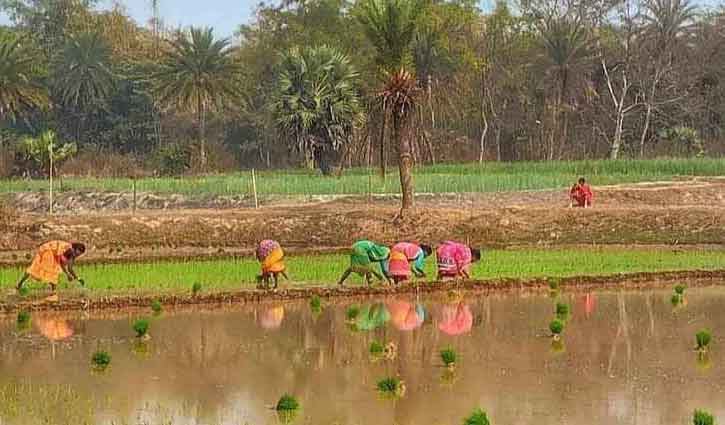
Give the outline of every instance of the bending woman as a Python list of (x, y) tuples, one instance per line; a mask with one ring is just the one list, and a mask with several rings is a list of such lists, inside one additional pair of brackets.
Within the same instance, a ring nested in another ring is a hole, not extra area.
[(273, 240), (263, 240), (258, 245), (256, 252), (256, 257), (261, 264), (262, 274), (258, 277), (258, 281), (263, 281), (265, 289), (269, 289), (270, 277), (273, 282), (273, 289), (276, 289), (278, 285), (278, 276), (281, 275), (288, 280), (285, 263), (283, 262), (284, 253), (279, 243)]
[(52, 290), (55, 291), (58, 283), (59, 276), (62, 272), (66, 274), (70, 282), (78, 279), (82, 286), (84, 284), (83, 280), (79, 278), (73, 269), (73, 265), (76, 259), (85, 253), (86, 249), (85, 245), (78, 242), (50, 241), (40, 246), (33, 260), (31, 265), (26, 271), (17, 284), (16, 289), (20, 290), (28, 278), (32, 278), (50, 285)]
[[(350, 256), (350, 266), (345, 270), (338, 283), (341, 287), (352, 272), (354, 272), (365, 277), (368, 285), (371, 285), (371, 275), (382, 281), (384, 276), (388, 278), (387, 264), (390, 256), (390, 249), (385, 246), (366, 240), (361, 240), (353, 244)], [(374, 263), (379, 263), (382, 274), (378, 273), (374, 267)]]

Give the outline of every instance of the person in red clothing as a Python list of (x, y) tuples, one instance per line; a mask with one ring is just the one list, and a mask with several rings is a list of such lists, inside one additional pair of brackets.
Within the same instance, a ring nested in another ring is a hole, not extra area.
[(593, 193), (590, 187), (586, 182), (586, 181), (582, 176), (578, 181), (570, 190), (570, 207), (576, 206), (579, 207), (587, 208), (592, 206)]

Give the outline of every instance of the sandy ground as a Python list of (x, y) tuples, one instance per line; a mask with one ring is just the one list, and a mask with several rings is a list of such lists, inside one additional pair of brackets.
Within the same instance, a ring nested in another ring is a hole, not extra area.
[(624, 185), (595, 188), (595, 206), (590, 209), (569, 208), (565, 191), (440, 195), (421, 194), (417, 199), (416, 210), (401, 222), (394, 220), (397, 210), (396, 199), (347, 198), (299, 204), (279, 204), (260, 208), (172, 210), (130, 213), (93, 212), (76, 215), (48, 216), (18, 212), (6, 207), (0, 215), (0, 265), (25, 264), (38, 244), (51, 239), (79, 240), (87, 243), (90, 249), (85, 261), (127, 261), (175, 257), (213, 257), (250, 254), (258, 239), (275, 238), (290, 252), (322, 252), (343, 250), (359, 238), (369, 238), (388, 244), (402, 239), (434, 243), (450, 238), (486, 247), (598, 245), (644, 245), (725, 248), (725, 179), (710, 178), (683, 181)]

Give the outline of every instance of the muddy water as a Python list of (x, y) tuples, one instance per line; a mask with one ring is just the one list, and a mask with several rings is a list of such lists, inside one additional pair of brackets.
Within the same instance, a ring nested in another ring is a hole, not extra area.
[[(669, 291), (562, 294), (561, 298), (572, 305), (572, 313), (563, 337), (564, 350), (553, 350), (547, 328), (553, 315), (554, 301), (545, 295), (465, 296), (460, 303), (411, 297), (362, 303), (364, 314), (353, 327), (345, 322), (346, 304), (328, 305), (319, 316), (311, 313), (307, 303), (252, 306), (201, 311), (166, 312), (152, 321), (150, 341), (140, 347), (130, 326), (140, 312), (108, 314), (104, 317), (35, 315), (30, 329), (18, 333), (14, 320), (0, 321), (0, 425), (48, 423), (53, 424), (267, 424), (278, 423), (270, 408), (285, 391), (296, 395), (304, 406), (295, 423), (322, 425), (416, 424), (457, 424), (477, 405), (487, 410), (493, 424), (513, 425), (520, 424), (636, 424), (641, 425), (688, 424), (694, 408), (710, 409), (720, 421), (725, 420), (725, 345), (717, 335), (725, 330), (725, 288), (688, 289), (686, 305), (673, 312)], [(398, 401), (382, 400), (373, 388), (379, 378), (398, 375), (406, 382), (407, 394)], [(699, 366), (693, 349), (695, 331), (710, 326), (715, 332), (709, 367)], [(372, 362), (367, 349), (373, 339), (397, 344), (396, 359)], [(103, 373), (92, 372), (89, 359), (97, 348), (107, 349), (113, 356), (111, 367)], [(440, 367), (439, 348), (451, 345), (461, 358), (455, 374)]]

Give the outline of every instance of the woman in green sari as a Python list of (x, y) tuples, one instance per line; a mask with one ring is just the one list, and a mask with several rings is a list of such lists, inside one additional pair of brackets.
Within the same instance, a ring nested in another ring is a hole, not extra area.
[[(346, 268), (338, 283), (341, 287), (350, 274), (354, 272), (365, 277), (368, 285), (371, 285), (371, 275), (382, 281), (384, 277), (389, 280), (389, 274), (387, 270), (387, 266), (390, 254), (390, 250), (388, 247), (366, 240), (354, 242), (350, 256), (350, 267)], [(378, 273), (375, 269), (375, 263), (379, 263), (381, 273)]]

